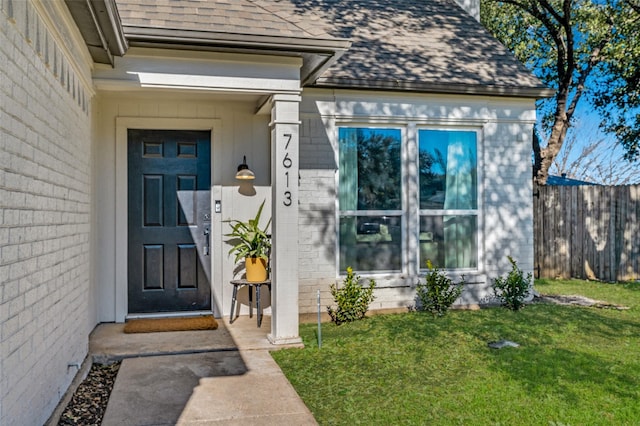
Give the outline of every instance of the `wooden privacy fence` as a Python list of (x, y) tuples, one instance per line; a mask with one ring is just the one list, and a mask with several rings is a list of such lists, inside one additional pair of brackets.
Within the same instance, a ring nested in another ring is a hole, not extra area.
[(607, 281), (627, 281), (640, 279), (640, 184), (631, 186), (542, 186), (534, 188), (534, 265), (536, 278), (577, 278)]

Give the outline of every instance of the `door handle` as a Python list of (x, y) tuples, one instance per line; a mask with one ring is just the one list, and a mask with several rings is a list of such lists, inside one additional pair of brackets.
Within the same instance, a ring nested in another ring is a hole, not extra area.
[(205, 256), (209, 256), (210, 248), (210, 230), (209, 226), (205, 226), (204, 229), (205, 243), (204, 241), (203, 253)]

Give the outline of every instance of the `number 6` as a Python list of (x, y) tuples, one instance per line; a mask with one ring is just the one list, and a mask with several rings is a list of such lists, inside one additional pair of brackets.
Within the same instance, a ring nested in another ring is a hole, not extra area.
[(290, 168), (292, 165), (292, 161), (287, 152), (284, 157), (282, 163), (285, 168)]

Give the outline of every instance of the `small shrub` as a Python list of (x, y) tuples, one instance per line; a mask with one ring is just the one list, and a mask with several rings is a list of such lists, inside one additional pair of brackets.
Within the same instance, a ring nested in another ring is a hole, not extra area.
[(417, 286), (417, 292), (416, 296), (417, 300), (416, 309), (422, 311), (427, 311), (438, 317), (444, 316), (449, 309), (462, 293), (462, 287), (465, 285), (464, 276), (458, 284), (454, 284), (451, 279), (447, 277), (445, 273), (434, 266), (430, 260), (427, 260), (427, 267), (429, 270), (425, 277), (425, 282), (419, 282)]
[(369, 280), (369, 286), (365, 288), (360, 283), (360, 276), (354, 275), (352, 268), (348, 266), (347, 271), (347, 275), (343, 281), (343, 286), (339, 289), (336, 284), (331, 284), (331, 293), (338, 308), (327, 307), (328, 312), (333, 322), (337, 325), (347, 322), (352, 322), (364, 318), (370, 304), (374, 299), (373, 291), (376, 284), (374, 280)]
[(508, 273), (506, 277), (498, 277), (494, 279), (493, 289), (496, 297), (501, 301), (501, 305), (509, 309), (516, 311), (524, 306), (524, 299), (528, 296), (530, 289), (530, 284), (533, 276), (530, 272), (525, 279), (522, 270), (518, 268), (516, 261), (511, 256), (507, 256), (512, 266), (512, 270)]

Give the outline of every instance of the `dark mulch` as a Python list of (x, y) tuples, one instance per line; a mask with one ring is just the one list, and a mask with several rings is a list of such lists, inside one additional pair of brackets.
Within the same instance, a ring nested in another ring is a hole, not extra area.
[(101, 425), (102, 421), (113, 386), (120, 366), (120, 362), (106, 365), (98, 364), (93, 364), (86, 378), (78, 387), (69, 403), (61, 415), (58, 425)]

